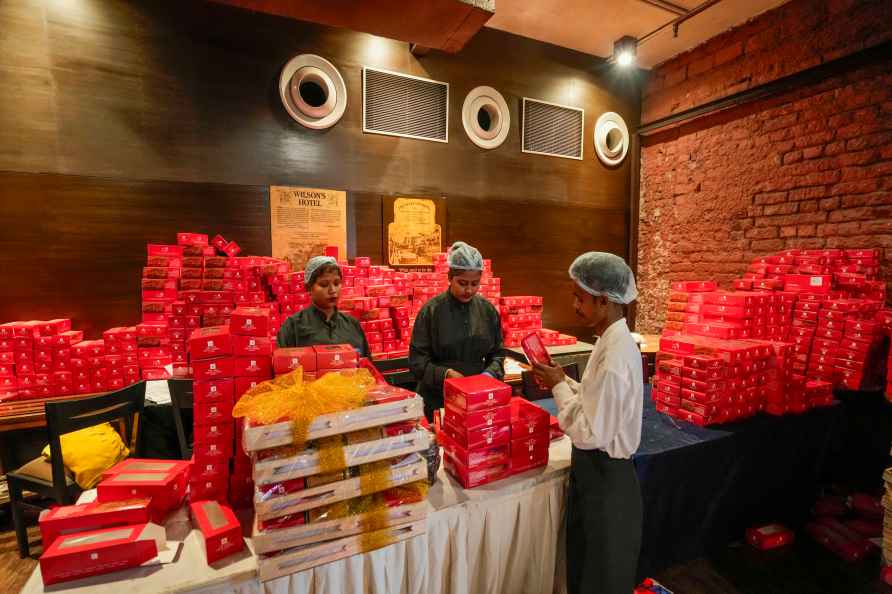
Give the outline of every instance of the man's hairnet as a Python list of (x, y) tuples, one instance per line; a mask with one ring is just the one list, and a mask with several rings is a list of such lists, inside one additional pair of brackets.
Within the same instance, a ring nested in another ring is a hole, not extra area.
[(569, 268), (569, 276), (586, 291), (595, 296), (605, 296), (612, 302), (620, 304), (628, 304), (637, 299), (638, 294), (633, 272), (623, 259), (613, 254), (602, 252), (587, 252), (577, 257)]

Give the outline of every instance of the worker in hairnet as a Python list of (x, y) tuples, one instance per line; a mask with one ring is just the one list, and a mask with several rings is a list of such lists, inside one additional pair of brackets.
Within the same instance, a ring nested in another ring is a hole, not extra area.
[(350, 344), (358, 353), (360, 357), (370, 357), (370, 350), (364, 331), (356, 319), (338, 310), (338, 303), (342, 280), (341, 271), (335, 259), (328, 256), (315, 256), (308, 261), (304, 275), (304, 283), (312, 301), (311, 305), (294, 314), (285, 320), (277, 334), (277, 346), (282, 347), (296, 347), (338, 344)]
[(447, 255), (449, 286), (447, 291), (432, 298), (423, 306), (416, 318), (410, 343), (409, 364), (418, 382), (417, 390), (424, 400), (425, 414), (430, 421), (434, 410), (443, 407), (443, 383), (447, 379), (484, 373), (501, 380), (504, 375), (503, 341), (499, 314), (491, 303), (477, 294), (484, 267), (482, 255), (477, 249), (461, 241), (453, 243)]
[(641, 355), (624, 318), (623, 307), (638, 298), (633, 272), (619, 256), (601, 252), (587, 252), (575, 259), (568, 272), (574, 284), (574, 305), (576, 312), (599, 337), (591, 354), (581, 381), (577, 382), (565, 376), (561, 366), (534, 365), (534, 375), (552, 391), (557, 407), (560, 427), (573, 440), (566, 523), (567, 583), (569, 594), (627, 594), (635, 588), (642, 523), (642, 505), (638, 481), (631, 457), (639, 446), (642, 424), (643, 384)]

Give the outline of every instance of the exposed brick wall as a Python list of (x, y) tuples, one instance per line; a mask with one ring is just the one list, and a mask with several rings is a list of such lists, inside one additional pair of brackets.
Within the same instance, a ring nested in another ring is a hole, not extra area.
[[(726, 284), (741, 274), (752, 258), (788, 248), (851, 247), (884, 247), (883, 277), (892, 280), (892, 61), (887, 57), (782, 96), (738, 107), (688, 124), (676, 130), (644, 139), (642, 148), (638, 264), (639, 304), (636, 324), (640, 332), (658, 332), (663, 326), (669, 281), (686, 278), (713, 278)], [(828, 13), (837, 2), (795, 1), (761, 17), (786, 32), (798, 28), (778, 20), (780, 14)], [(772, 62), (783, 65), (804, 55), (800, 47), (787, 56), (773, 55)], [(816, 33), (812, 51), (837, 46)], [(703, 46), (703, 56), (715, 56), (722, 51), (711, 41)], [(860, 14), (877, 3), (854, 1), (853, 13)], [(743, 27), (770, 36), (758, 19)], [(685, 54), (686, 73), (697, 71), (693, 57)], [(827, 25), (811, 19), (816, 31), (827, 31)], [(710, 89), (717, 88), (711, 75), (703, 77)], [(734, 41), (738, 32), (733, 30), (721, 36)], [(751, 72), (761, 72), (764, 67), (754, 60)], [(728, 55), (737, 51), (735, 43), (728, 43)], [(673, 73), (675, 65), (671, 62), (662, 67)], [(863, 40), (852, 43), (856, 50), (864, 46)], [(892, 29), (888, 16), (884, 26)]]
[[(643, 93), (641, 122), (646, 123), (811, 67), (892, 39), (892, 3), (888, 0), (793, 0), (746, 23), (711, 39), (699, 46), (655, 68)], [(696, 26), (690, 22), (681, 26)]]

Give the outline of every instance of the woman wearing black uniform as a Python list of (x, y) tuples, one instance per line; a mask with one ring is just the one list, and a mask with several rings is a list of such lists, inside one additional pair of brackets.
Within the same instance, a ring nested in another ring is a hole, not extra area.
[(339, 311), (337, 306), (341, 287), (341, 272), (334, 257), (317, 256), (310, 259), (306, 266), (304, 281), (312, 300), (312, 304), (289, 317), (282, 325), (277, 336), (278, 347), (296, 347), (337, 344), (349, 344), (355, 348), (361, 357), (370, 357), (370, 350), (364, 332), (356, 319)]
[(534, 365), (534, 374), (552, 390), (558, 410), (559, 425), (573, 442), (567, 509), (567, 585), (570, 594), (627, 594), (634, 590), (641, 536), (642, 506), (639, 484), (631, 458), (640, 443), (643, 400), (643, 375), (640, 352), (626, 324), (622, 307), (638, 298), (633, 273), (621, 258), (609, 253), (589, 252), (577, 257), (568, 272), (574, 281), (575, 312), (599, 335), (580, 382), (567, 378), (560, 366)]
[(479, 251), (464, 242), (455, 242), (448, 253), (449, 289), (428, 301), (421, 309), (414, 324), (410, 346), (409, 363), (418, 384), (417, 390), (424, 400), (425, 414), (430, 421), (433, 411), (443, 407), (443, 382), (447, 379), (485, 373), (500, 380), (504, 377), (503, 360), (503, 341), (499, 314), (493, 305), (477, 294), (483, 270), (483, 258)]

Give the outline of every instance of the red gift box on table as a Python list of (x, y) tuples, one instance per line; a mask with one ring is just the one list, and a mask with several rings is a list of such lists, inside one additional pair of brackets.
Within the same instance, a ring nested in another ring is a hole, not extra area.
[(190, 470), (190, 465), (189, 461), (141, 458), (128, 458), (111, 467), (102, 474), (103, 479), (124, 473), (156, 473), (160, 474), (177, 473), (188, 474)]
[(154, 559), (166, 546), (165, 529), (161, 526), (150, 523), (110, 528), (60, 536), (44, 551), (39, 560), (44, 586), (139, 566)]
[(474, 469), (470, 469), (450, 456), (446, 456), (444, 460), (444, 466), (449, 473), (459, 481), (463, 488), (472, 488), (496, 481), (506, 477), (510, 475), (510, 459), (503, 463), (492, 466)]
[(230, 323), (231, 333), (246, 336), (250, 336), (267, 337), (269, 329), (269, 312), (267, 309), (251, 307), (238, 307), (233, 311)]
[(546, 465), (548, 460), (550, 436), (548, 432), (539, 432), (511, 440), (510, 453), (511, 458), (510, 467), (512, 473), (518, 473), (538, 467)]
[(217, 424), (232, 421), (233, 399), (221, 399), (217, 401), (195, 401), (193, 414), (197, 424)]
[(233, 355), (238, 356), (268, 356), (272, 354), (273, 350), (273, 340), (268, 337), (245, 336), (237, 335), (233, 335), (232, 339), (233, 345)]
[(273, 377), (271, 361), (268, 356), (251, 356), (247, 357), (233, 357), (232, 371), (234, 377), (248, 377), (264, 379), (269, 379)]
[(340, 344), (336, 345), (317, 345), (312, 347), (316, 356), (316, 370), (334, 370), (354, 368), (358, 366), (358, 355), (355, 349), (351, 346), (347, 344)]
[(305, 373), (312, 373), (316, 371), (317, 367), (316, 353), (313, 347), (297, 347), (293, 348), (278, 348), (273, 351), (273, 365), (275, 374), (278, 375), (288, 373), (300, 366)]
[(199, 442), (194, 443), (193, 454), (194, 458), (197, 464), (203, 465), (211, 463), (225, 463), (233, 456), (233, 441), (231, 434), (224, 439)]
[(193, 382), (193, 398), (195, 402), (216, 401), (225, 400), (232, 401), (234, 393), (234, 383), (232, 379), (226, 378), (227, 379), (199, 380)]
[(189, 337), (188, 346), (190, 357), (194, 360), (211, 358), (224, 356), (232, 353), (232, 338), (228, 327), (224, 326), (210, 326), (212, 327), (198, 328), (193, 330)]
[(123, 472), (104, 479), (97, 485), (97, 500), (101, 502), (115, 501), (137, 497), (146, 497), (151, 499), (150, 506), (156, 518), (160, 519), (169, 511), (179, 506), (185, 494), (188, 476), (188, 472), (179, 472), (173, 471), (168, 473), (150, 472)]
[(123, 501), (103, 502), (92, 502), (83, 504), (62, 506), (46, 510), (40, 513), (39, 524), (44, 550), (58, 537), (65, 534), (95, 530), (117, 526), (143, 524), (151, 521), (149, 499), (132, 499)]
[(193, 376), (196, 381), (221, 379), (233, 377), (232, 357), (219, 357), (221, 358), (196, 360), (192, 361)]
[(467, 377), (447, 379), (444, 383), (444, 399), (447, 406), (468, 413), (476, 412), (509, 404), (512, 392), (512, 387), (487, 375), (476, 375)]
[(513, 440), (530, 435), (541, 434), (547, 436), (549, 428), (549, 416), (548, 412), (536, 405), (522, 398), (515, 397), (510, 400), (511, 412), (511, 439)]
[(482, 427), (489, 427), (506, 425), (510, 425), (511, 419), (511, 406), (507, 405), (469, 413), (458, 409), (453, 408), (447, 404), (444, 414), (444, 425), (450, 425), (454, 427), (462, 427), (468, 429), (472, 429)]
[(244, 548), (244, 542), (241, 527), (233, 512), (229, 507), (222, 505), (215, 501), (197, 501), (189, 505), (193, 522), (201, 533), (208, 564), (213, 563), (225, 557), (240, 551)]
[(218, 422), (205, 422), (201, 420), (194, 425), (193, 439), (195, 444), (208, 443), (222, 443), (233, 440), (234, 432), (234, 422), (231, 420), (228, 421), (224, 419)]
[(452, 440), (458, 445), (465, 449), (475, 450), (504, 445), (509, 443), (511, 439), (511, 425), (502, 425), (487, 427), (478, 427), (471, 429), (462, 426), (445, 423), (443, 429)]
[(228, 502), (228, 493), (229, 479), (228, 475), (196, 480), (189, 481), (189, 488), (190, 500), (194, 501), (213, 500), (224, 503)]

